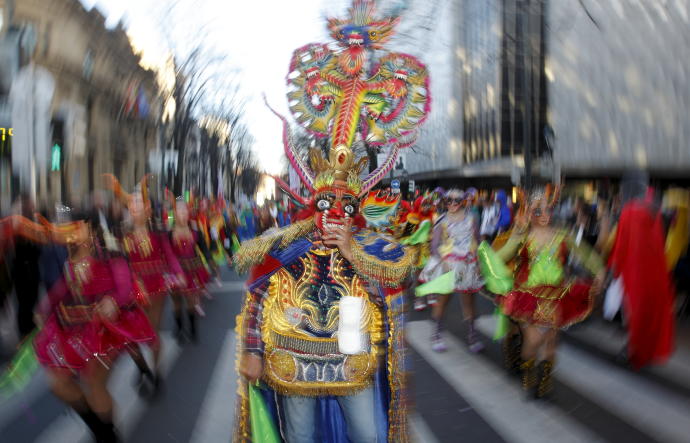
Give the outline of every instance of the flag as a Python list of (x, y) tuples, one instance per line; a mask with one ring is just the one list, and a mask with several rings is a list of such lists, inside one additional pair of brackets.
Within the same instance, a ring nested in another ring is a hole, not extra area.
[(265, 403), (262, 395), (258, 387), (250, 384), (248, 385), (249, 393), (249, 398), (250, 416), (252, 439), (252, 443), (281, 443), (281, 439), (279, 435), (270, 413)]

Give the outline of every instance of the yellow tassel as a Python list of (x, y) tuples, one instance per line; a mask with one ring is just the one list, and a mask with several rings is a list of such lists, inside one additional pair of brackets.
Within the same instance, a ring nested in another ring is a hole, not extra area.
[(303, 237), (313, 231), (315, 225), (313, 219), (311, 218), (293, 224), (287, 227), (258, 237), (243, 243), (237, 253), (235, 262), (238, 272), (243, 273), (249, 270), (250, 268), (259, 264), (264, 260), (266, 254), (280, 241), (280, 248), (284, 248), (299, 238)]

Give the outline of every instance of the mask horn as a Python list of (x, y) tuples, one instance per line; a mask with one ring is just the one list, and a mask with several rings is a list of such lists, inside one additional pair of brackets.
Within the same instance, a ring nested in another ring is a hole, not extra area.
[(271, 107), (264, 94), (264, 101), (269, 110), (281, 120), (283, 124), (283, 141), (285, 154), (292, 166), (298, 174), (300, 178), (307, 188), (312, 192), (314, 191), (314, 176), (310, 169), (306, 165), (303, 161), (296, 153), (295, 147), (293, 145), (293, 139), (287, 119)]
[(400, 149), (397, 145), (393, 145), (389, 154), (385, 161), (374, 171), (367, 176), (363, 182), (360, 196), (364, 196), (383, 178), (387, 175), (394, 166), (400, 153)]

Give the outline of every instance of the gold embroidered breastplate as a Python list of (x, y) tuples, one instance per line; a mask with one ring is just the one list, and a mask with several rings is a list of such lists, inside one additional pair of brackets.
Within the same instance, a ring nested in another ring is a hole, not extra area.
[[(276, 272), (270, 279), (269, 294), (263, 308), (262, 337), (265, 344), (264, 357), (264, 379), (279, 392), (290, 395), (346, 395), (365, 388), (370, 385), (377, 363), (381, 343), (384, 339), (382, 311), (370, 298), (364, 283), (348, 263), (334, 250), (324, 250), (312, 249), (292, 265)], [(367, 336), (368, 349), (364, 354), (344, 355), (339, 352), (338, 343), (339, 301), (344, 295), (365, 298), (362, 320), (362, 330)]]

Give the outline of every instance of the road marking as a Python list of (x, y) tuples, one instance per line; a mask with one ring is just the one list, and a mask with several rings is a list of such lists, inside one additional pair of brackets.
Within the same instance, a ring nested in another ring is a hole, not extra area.
[[(133, 383), (137, 370), (132, 360), (126, 354), (121, 356), (113, 370), (109, 384), (110, 391), (113, 396), (116, 412), (115, 423), (122, 436), (127, 436), (136, 428), (136, 424), (146, 411), (150, 404), (140, 397), (134, 388)], [(36, 439), (34, 443), (78, 442), (88, 438), (89, 432), (83, 422), (75, 414), (70, 412), (53, 421)], [(169, 331), (162, 331), (160, 335), (162, 346), (161, 372), (164, 377), (170, 372), (181, 353), (181, 349)], [(151, 361), (150, 356), (147, 356), (147, 361)]]
[(536, 402), (526, 402), (522, 391), (517, 383), (506, 377), (504, 371), (480, 356), (476, 356), (468, 352), (465, 345), (450, 334), (446, 334), (445, 338), (448, 349), (445, 353), (436, 353), (428, 346), (433, 326), (431, 320), (409, 322), (406, 333), (408, 343), (462, 396), (466, 399), (485, 421), (491, 425), (505, 441), (519, 443), (560, 442), (602, 442), (598, 436), (575, 422), (555, 406)]
[(221, 353), (217, 362), (205, 397), (192, 434), (192, 443), (200, 443), (227, 442), (231, 440), (234, 421), (234, 406), (236, 401), (237, 377), (235, 370), (236, 338), (234, 330), (229, 330), (219, 351)]
[(411, 412), (408, 416), (409, 427), (412, 440), (418, 443), (438, 443), (438, 441), (421, 416), (415, 412)]
[[(554, 371), (554, 377), (565, 384), (642, 431), (662, 441), (677, 442), (686, 442), (690, 433), (690, 400), (683, 396), (675, 394), (651, 381), (638, 376), (630, 371), (611, 364), (607, 364), (585, 352), (567, 343), (561, 343), (558, 350), (557, 365)], [(477, 319), (477, 328), (483, 334), (490, 337), (493, 333), (495, 322), (493, 316), (486, 315)]]

